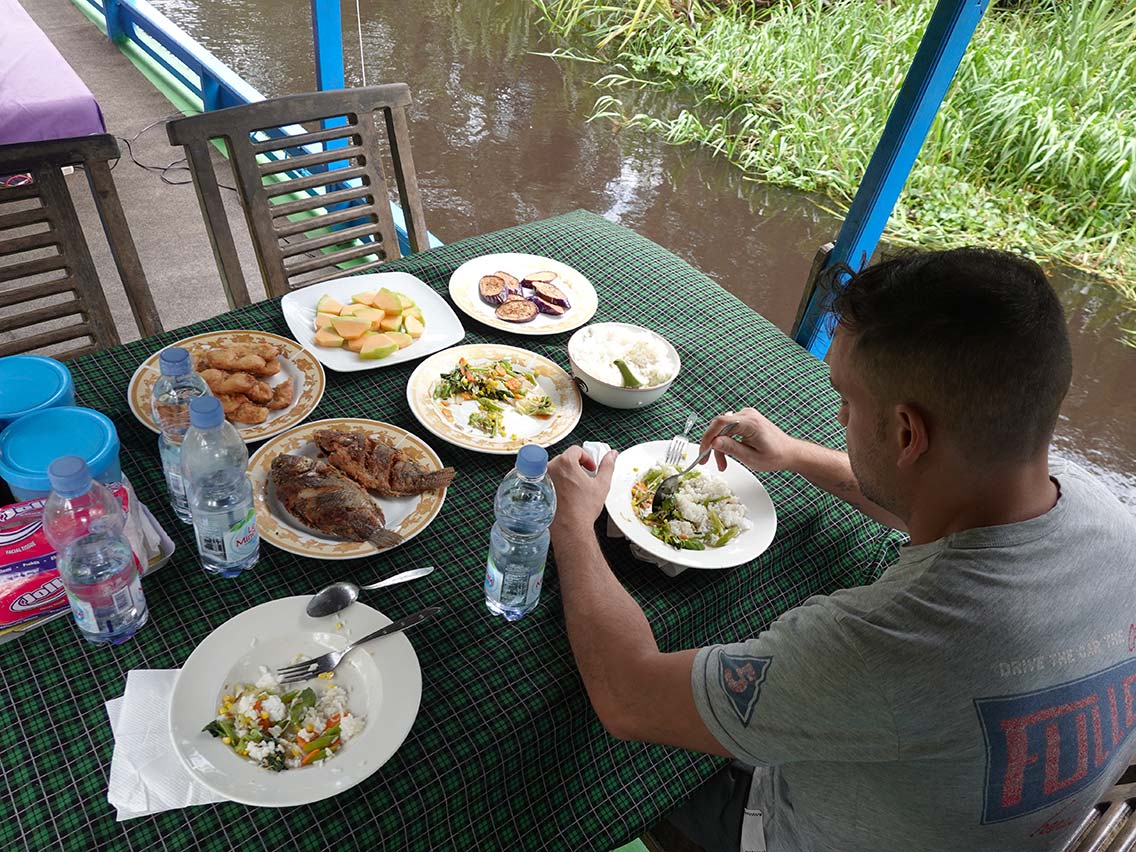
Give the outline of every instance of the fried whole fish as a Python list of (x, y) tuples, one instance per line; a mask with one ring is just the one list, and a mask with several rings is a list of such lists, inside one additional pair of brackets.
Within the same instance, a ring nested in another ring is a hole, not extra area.
[(401, 544), (401, 536), (385, 527), (385, 519), (381, 510), (361, 487), (326, 462), (297, 455), (281, 454), (272, 460), (270, 475), (277, 497), (286, 510), (312, 529), (352, 541), (367, 541), (382, 550)]
[(426, 471), (403, 453), (385, 442), (358, 432), (329, 429), (317, 431), (314, 436), (316, 443), (327, 456), (329, 462), (357, 483), (383, 497), (411, 496), (448, 487), (457, 472), (449, 467), (434, 471)]

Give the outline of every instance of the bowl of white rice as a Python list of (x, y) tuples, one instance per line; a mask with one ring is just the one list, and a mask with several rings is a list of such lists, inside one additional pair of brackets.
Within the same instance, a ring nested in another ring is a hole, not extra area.
[[(591, 399), (613, 408), (630, 409), (648, 405), (660, 398), (678, 375), (681, 365), (679, 356), (673, 345), (659, 334), (641, 326), (618, 322), (603, 322), (585, 326), (572, 335), (567, 346), (572, 375), (582, 392)], [(621, 361), (639, 386), (628, 387), (616, 361)]]

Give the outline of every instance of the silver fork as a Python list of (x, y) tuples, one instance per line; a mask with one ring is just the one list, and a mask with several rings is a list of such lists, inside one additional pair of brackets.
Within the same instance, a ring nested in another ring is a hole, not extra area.
[(696, 415), (692, 412), (686, 420), (682, 434), (674, 437), (669, 444), (667, 450), (664, 460), (665, 464), (676, 466), (681, 462), (689, 433), (693, 426), (696, 420)]
[(281, 685), (295, 683), (313, 678), (320, 674), (334, 670), (346, 655), (355, 648), (374, 639), (393, 633), (402, 631), (425, 621), (441, 612), (441, 607), (428, 607), (408, 616), (403, 617), (349, 645), (341, 651), (331, 651), (318, 657), (277, 669), (276, 675)]

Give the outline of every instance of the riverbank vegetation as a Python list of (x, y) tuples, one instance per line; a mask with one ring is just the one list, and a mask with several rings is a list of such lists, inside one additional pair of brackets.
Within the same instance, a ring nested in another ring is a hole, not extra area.
[[(935, 4), (933, 0), (719, 0), (549, 0), (534, 0), (563, 47), (557, 55), (605, 63), (615, 68), (596, 82), (606, 91), (595, 104), (594, 117), (661, 134), (672, 143), (700, 143), (729, 158), (750, 177), (824, 194), (842, 211), (852, 199)], [(1136, 27), (1136, 7), (1128, 0), (1034, 0), (992, 6), (980, 25), (889, 224), (888, 239), (934, 247), (974, 243), (1013, 249), (1098, 272), (1136, 300)], [(670, 88), (686, 96), (688, 106), (663, 115), (637, 111), (635, 89)]]

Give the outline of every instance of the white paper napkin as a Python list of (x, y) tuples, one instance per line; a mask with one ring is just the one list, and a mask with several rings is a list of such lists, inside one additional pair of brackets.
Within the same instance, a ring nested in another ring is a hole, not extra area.
[[(686, 566), (677, 565), (655, 556), (633, 542), (628, 542), (632, 554), (636, 559), (656, 565), (666, 576), (675, 577), (687, 570)], [(599, 463), (612, 448), (604, 442), (592, 441), (587, 441), (582, 444), (584, 450), (593, 460), (598, 467)], [(607, 535), (612, 538), (625, 538), (622, 532), (609, 515), (607, 526)]]
[(114, 736), (115, 746), (111, 764), (108, 797), (109, 803), (116, 808), (118, 821), (144, 816), (172, 809), (218, 802), (226, 800), (196, 782), (184, 768), (174, 752), (169, 730), (169, 698), (178, 674), (178, 670), (134, 670), (129, 672), (124, 696), (105, 703)]

